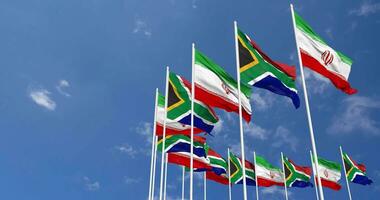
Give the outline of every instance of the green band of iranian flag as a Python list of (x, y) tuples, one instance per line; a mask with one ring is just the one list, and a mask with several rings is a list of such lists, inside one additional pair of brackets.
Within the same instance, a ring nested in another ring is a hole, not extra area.
[(298, 45), (300, 49), (302, 61), (303, 65), (309, 68), (327, 78), (339, 89), (348, 94), (353, 94), (357, 92), (357, 90), (351, 87), (348, 81), (349, 75), (351, 70), (352, 60), (340, 52), (335, 50), (328, 45), (320, 36), (316, 34), (309, 24), (296, 13), (294, 13), (295, 22), (296, 26), (295, 30), (296, 38)]
[(338, 163), (320, 158), (318, 158), (318, 172), (321, 179), (322, 186), (327, 187), (334, 190), (340, 190), (342, 186), (338, 183), (341, 178), (341, 165)]
[(272, 165), (262, 157), (260, 156), (256, 156), (256, 163), (255, 170), (257, 174), (258, 184), (259, 186), (268, 187), (275, 185), (283, 186), (284, 184), (283, 171), (279, 168), (275, 167)]

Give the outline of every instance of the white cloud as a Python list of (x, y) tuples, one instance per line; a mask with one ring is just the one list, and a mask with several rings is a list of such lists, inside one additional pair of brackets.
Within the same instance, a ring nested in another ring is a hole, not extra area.
[(153, 127), (152, 123), (146, 122), (141, 122), (135, 129), (136, 132), (146, 138), (147, 144), (151, 144), (152, 142)]
[(255, 91), (257, 92), (253, 93), (252, 92), (251, 99), (253, 102), (252, 107), (256, 108), (255, 109), (255, 110), (264, 111), (271, 107), (273, 105), (274, 99), (274, 98), (269, 96), (271, 95), (267, 93), (269, 92), (259, 92)]
[(349, 14), (353, 14), (359, 16), (367, 16), (371, 14), (374, 14), (380, 11), (380, 3), (373, 3), (369, 1), (363, 1), (360, 6), (359, 8), (350, 10), (349, 13)]
[(263, 128), (258, 125), (253, 123), (248, 123), (250, 124), (244, 124), (244, 133), (251, 137), (262, 140), (266, 140), (268, 137), (270, 133), (269, 131)]
[(68, 97), (72, 96), (68, 93), (64, 91), (64, 89), (70, 87), (70, 85), (68, 81), (66, 80), (60, 80), (57, 86), (56, 87), (57, 91), (62, 95)]
[(43, 107), (51, 111), (54, 111), (56, 107), (56, 103), (49, 97), (50, 93), (48, 90), (44, 89), (31, 89), (29, 93), (30, 98), (38, 105)]
[(124, 145), (116, 146), (115, 145), (115, 149), (119, 151), (120, 153), (127, 154), (129, 157), (134, 158), (135, 158), (135, 156), (138, 152), (138, 151), (134, 149), (131, 145), (127, 144), (122, 144)]
[(97, 181), (92, 181), (89, 177), (85, 176), (84, 178), (83, 176), (83, 180), (85, 185), (85, 189), (89, 191), (96, 191), (100, 189), (100, 183)]
[(133, 31), (131, 31), (135, 34), (136, 34), (140, 33), (149, 38), (150, 37), (152, 36), (152, 32), (151, 31), (148, 27), (147, 23), (141, 19), (136, 19), (135, 21), (135, 25)]
[[(285, 194), (285, 191), (283, 187), (265, 187), (267, 188), (263, 188), (260, 190), (263, 195), (267, 195), (272, 196), (272, 197), (276, 195), (276, 196), (280, 196), (283, 197), (279, 199), (282, 199)], [(287, 193), (288, 191), (288, 197), (292, 195), (292, 194), (288, 189)]]
[(282, 126), (278, 126), (276, 130), (274, 136), (274, 143), (272, 143), (272, 146), (277, 148), (281, 147), (285, 145), (289, 146), (291, 149), (291, 150), (295, 151), (299, 141), (298, 141), (297, 137), (296, 137), (293, 135), (291, 133), (288, 129)]
[(224, 122), (220, 117), (219, 120), (215, 125), (213, 129), (213, 134), (214, 132), (216, 136), (217, 135), (223, 130), (223, 126)]
[(325, 34), (331, 39), (335, 38), (333, 37), (332, 28), (331, 27), (326, 29), (325, 30)]
[(197, 4), (197, 0), (192, 0), (192, 8), (195, 9), (198, 7)]
[(371, 114), (375, 113), (374, 110), (377, 114), (380, 107), (380, 100), (376, 100), (368, 97), (360, 96), (350, 96), (343, 100), (344, 107), (333, 117), (333, 120), (328, 130), (329, 133), (337, 135), (346, 134), (355, 131), (361, 134), (365, 133), (373, 135), (380, 135), (380, 130), (379, 123), (371, 117)]
[(141, 178), (137, 178), (125, 177), (124, 180), (125, 183), (128, 184), (133, 184), (140, 183), (141, 182)]
[[(314, 94), (321, 94), (325, 93), (326, 90), (330, 84), (330, 81), (326, 78), (317, 73), (312, 71), (308, 69), (304, 69), (304, 74), (308, 92), (312, 92)], [(299, 84), (302, 85), (301, 79), (299, 79), (297, 80), (301, 83)]]

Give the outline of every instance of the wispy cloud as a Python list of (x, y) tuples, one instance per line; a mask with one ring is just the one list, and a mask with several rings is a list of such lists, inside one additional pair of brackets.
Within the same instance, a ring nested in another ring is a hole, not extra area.
[(368, 97), (360, 96), (350, 96), (343, 100), (343, 106), (333, 118), (332, 122), (329, 128), (328, 127), (328, 132), (332, 134), (338, 135), (350, 133), (356, 131), (361, 134), (365, 133), (373, 135), (380, 135), (380, 126), (378, 121), (373, 119), (371, 115), (378, 112), (380, 108), (380, 100), (376, 100)]
[(56, 87), (57, 91), (62, 95), (68, 97), (72, 96), (71, 95), (63, 90), (65, 90), (65, 89), (70, 87), (70, 85), (68, 81), (66, 80), (60, 80), (57, 86)]
[(349, 13), (350, 14), (356, 15), (359, 16), (367, 16), (371, 14), (374, 14), (380, 11), (380, 3), (376, 2), (377, 3), (373, 3), (370, 1), (363, 1), (358, 8), (350, 10)]
[(125, 183), (128, 184), (136, 184), (141, 182), (141, 178), (135, 178), (129, 177), (125, 177), (124, 180)]
[(135, 128), (135, 132), (146, 138), (146, 140), (148, 143), (149, 144), (153, 143), (152, 142), (153, 127), (152, 123), (146, 122), (140, 122), (138, 126)]
[(100, 189), (100, 183), (97, 181), (92, 181), (89, 177), (85, 176), (84, 175), (83, 180), (85, 185), (85, 189), (89, 191), (96, 191)]
[(327, 36), (331, 39), (334, 39), (332, 29), (331, 27), (328, 28), (324, 30), (326, 31), (324, 31)]
[(136, 158), (135, 157), (138, 152), (134, 147), (128, 144), (122, 144), (124, 145), (115, 146), (114, 148), (121, 153), (125, 154), (132, 158)]
[(197, 0), (192, 0), (192, 8), (195, 9), (198, 7), (197, 4)]
[(152, 33), (150, 29), (145, 21), (141, 19), (136, 19), (135, 22), (135, 24), (132, 32), (135, 34), (142, 34), (147, 37), (150, 38), (152, 35)]
[(249, 136), (256, 139), (265, 140), (269, 137), (267, 136), (271, 133), (269, 131), (263, 128), (258, 125), (253, 123), (248, 123), (250, 124), (244, 124), (244, 132)]
[[(324, 94), (328, 88), (330, 84), (330, 81), (326, 78), (317, 73), (312, 71), (308, 69), (304, 69), (304, 74), (308, 91), (312, 92), (314, 94)], [(300, 85), (302, 85), (301, 80), (302, 79), (298, 79), (298, 80), (300, 83)]]
[[(275, 187), (266, 187), (261, 190), (261, 192), (263, 195), (272, 196), (281, 196), (279, 195), (284, 196), (285, 194), (285, 192), (283, 188)], [(291, 196), (292, 194), (288, 189), (288, 196)]]
[(298, 141), (297, 137), (292, 134), (291, 133), (288, 129), (282, 126), (278, 126), (276, 130), (274, 136), (274, 143), (272, 143), (272, 146), (278, 148), (286, 145), (287, 146), (291, 148), (291, 150), (296, 151), (297, 146), (299, 141)]
[(275, 96), (272, 95), (275, 95), (267, 91), (258, 91), (258, 90), (254, 93), (252, 93), (251, 98), (253, 104), (252, 104), (255, 110), (261, 111), (265, 111), (271, 107), (272, 107), (273, 104), (275, 100)]
[(52, 100), (50, 96), (51, 93), (47, 90), (42, 88), (38, 89), (30, 89), (29, 94), (29, 96), (36, 104), (45, 108), (48, 110), (53, 111), (56, 109), (56, 105), (55, 101)]
[(214, 132), (216, 136), (217, 135), (222, 132), (224, 125), (223, 127), (224, 123), (224, 120), (220, 118), (219, 120), (215, 125), (213, 130), (213, 134)]

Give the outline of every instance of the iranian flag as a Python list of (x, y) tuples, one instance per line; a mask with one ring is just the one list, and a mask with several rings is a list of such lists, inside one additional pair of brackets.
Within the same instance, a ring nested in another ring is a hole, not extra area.
[(357, 90), (351, 87), (348, 81), (349, 75), (351, 70), (352, 60), (341, 52), (337, 51), (332, 48), (318, 35), (314, 31), (308, 23), (301, 18), (298, 14), (294, 12), (295, 23), (296, 25), (295, 32), (297, 43), (300, 49), (301, 57), (303, 65), (318, 73), (327, 78), (339, 89), (348, 94), (353, 94), (357, 92)]
[(281, 169), (273, 166), (261, 156), (256, 156), (255, 160), (256, 162), (255, 168), (257, 179), (257, 181), (259, 186), (268, 187), (275, 185), (282, 186), (284, 185), (284, 182), (283, 173)]
[[(166, 135), (175, 135), (177, 134), (190, 135), (191, 131), (191, 127), (190, 125), (186, 125), (171, 119), (167, 118), (166, 119)], [(163, 95), (159, 94), (158, 93), (157, 108), (156, 135), (161, 136), (163, 135), (163, 127), (165, 116), (165, 98)], [(201, 133), (202, 131), (201, 129), (194, 127), (194, 134)]]
[[(334, 190), (341, 190), (341, 185), (337, 182), (340, 180), (341, 176), (341, 165), (338, 163), (330, 161), (320, 158), (318, 158), (318, 172), (321, 179), (321, 183), (323, 187), (327, 187)], [(315, 182), (318, 184), (318, 181)]]
[[(195, 98), (199, 100), (212, 107), (222, 108), (228, 112), (234, 112), (239, 113), (238, 88), (237, 82), (222, 68), (210, 59), (197, 50), (195, 50), (195, 80)], [(242, 114), (244, 119), (248, 122), (250, 121), (252, 111), (251, 110), (251, 106), (249, 101), (250, 93), (250, 88), (244, 84), (241, 84), (241, 94)]]

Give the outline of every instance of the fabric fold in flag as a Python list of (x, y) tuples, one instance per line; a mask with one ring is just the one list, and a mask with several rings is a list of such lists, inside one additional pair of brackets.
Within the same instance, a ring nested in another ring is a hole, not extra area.
[[(169, 73), (169, 84), (167, 116), (170, 119), (187, 125), (191, 125), (191, 84), (185, 79), (173, 73)], [(198, 100), (194, 100), (194, 127), (195, 127), (209, 133), (211, 132), (214, 126), (219, 120), (215, 113), (213, 109), (202, 102)]]
[[(166, 118), (166, 135), (172, 135), (179, 134), (186, 135), (190, 136), (191, 132), (191, 126), (183, 124), (174, 120), (168, 119), (170, 118)], [(163, 134), (163, 127), (165, 116), (165, 98), (163, 95), (159, 94), (158, 95), (157, 109), (156, 134), (158, 136), (162, 136)], [(203, 132), (201, 129), (195, 127), (194, 130), (194, 134), (197, 134)]]
[(351, 182), (356, 183), (362, 185), (369, 185), (373, 183), (373, 181), (367, 177), (366, 172), (366, 167), (362, 164), (357, 163), (350, 157), (345, 153), (343, 153), (343, 158), (346, 171), (345, 172), (347, 179)]
[(274, 61), (262, 51), (254, 41), (249, 38), (249, 36), (244, 33), (240, 30), (238, 30), (238, 42), (240, 67), (241, 83), (250, 85), (268, 90), (276, 94), (289, 97), (292, 101), (296, 109), (300, 106), (300, 101), (295, 85), (295, 66), (290, 66)]
[(333, 49), (317, 34), (314, 31), (309, 24), (296, 13), (294, 15), (296, 26), (295, 31), (297, 43), (298, 43), (300, 50), (302, 62), (305, 67), (307, 67), (325, 77), (329, 79), (335, 86), (337, 88), (348, 94), (354, 94), (358, 91), (356, 89), (352, 88), (348, 80), (351, 69), (352, 61), (349, 57), (346, 56), (342, 53)]
[[(195, 52), (195, 79), (194, 77), (195, 85), (195, 98), (199, 100), (212, 107), (216, 107), (224, 110), (228, 112), (232, 112), (239, 113), (239, 106), (238, 87), (237, 83), (224, 69), (219, 66), (209, 58), (196, 49)], [(248, 122), (250, 121), (252, 112), (250, 102), (250, 88), (243, 84), (241, 86), (241, 92), (242, 114), (244, 119)]]
[[(243, 184), (243, 175), (242, 160), (236, 156), (231, 152), (230, 153), (229, 157), (230, 167), (230, 175), (231, 183), (234, 184)], [(248, 161), (245, 161), (246, 183), (248, 185), (254, 186), (256, 185), (255, 178), (255, 174), (254, 165)]]

